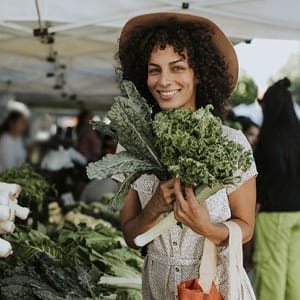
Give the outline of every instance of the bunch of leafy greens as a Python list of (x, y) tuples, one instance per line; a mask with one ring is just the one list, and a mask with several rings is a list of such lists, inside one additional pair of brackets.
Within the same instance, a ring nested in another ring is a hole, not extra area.
[(50, 185), (41, 175), (34, 171), (32, 167), (28, 164), (24, 164), (19, 167), (15, 167), (4, 171), (0, 173), (0, 181), (19, 184), (22, 188), (21, 196), (25, 197), (29, 200), (35, 202), (36, 204), (40, 204), (44, 201), (45, 196), (50, 189)]
[(224, 184), (234, 184), (236, 181), (235, 174), (236, 170), (246, 171), (249, 167), (251, 163), (251, 152), (244, 153), (242, 146), (228, 139), (223, 133), (220, 119), (212, 115), (210, 111), (214, 108), (210, 105), (208, 105), (204, 108), (199, 109), (195, 112), (189, 109), (174, 109), (156, 114), (153, 123), (153, 129), (155, 137), (155, 145), (162, 163), (166, 166), (170, 174), (173, 176), (179, 175), (183, 182), (191, 184), (199, 185), (203, 184), (211, 187), (217, 182)]
[(126, 179), (122, 184), (119, 191), (112, 200), (111, 206), (115, 209), (120, 209), (124, 203), (124, 199), (132, 183), (143, 174), (154, 174), (161, 180), (167, 179), (179, 174), (184, 182), (202, 186), (215, 187), (212, 191), (216, 191), (227, 184), (235, 184), (239, 179), (235, 174), (239, 169), (246, 170), (251, 165), (251, 153), (244, 151), (242, 146), (231, 141), (223, 134), (221, 120), (211, 114), (212, 105), (193, 112), (187, 109), (176, 109), (157, 113), (153, 120), (151, 110), (145, 99), (139, 94), (132, 82), (123, 81), (120, 86), (125, 96), (116, 97), (113, 105), (108, 113), (108, 117), (112, 123), (108, 125), (100, 122), (92, 124), (97, 129), (118, 137), (120, 144), (127, 150), (113, 155), (108, 155), (98, 162), (89, 164), (87, 171), (89, 178), (96, 178), (100, 180), (118, 174), (126, 174)]

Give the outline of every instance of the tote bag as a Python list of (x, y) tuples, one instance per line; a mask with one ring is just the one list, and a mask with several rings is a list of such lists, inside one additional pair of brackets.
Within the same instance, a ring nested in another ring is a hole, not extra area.
[(229, 289), (227, 298), (231, 300), (257, 300), (255, 295), (248, 276), (243, 266), (242, 238), (242, 234), (240, 226), (235, 222), (231, 221), (223, 222), (227, 227), (229, 231), (229, 275)]
[(200, 271), (199, 269), (200, 278), (197, 278), (181, 282), (178, 286), (178, 299), (181, 300), (224, 300), (224, 299), (217, 289), (213, 281), (215, 277), (216, 273), (217, 253), (216, 246), (209, 240), (205, 238), (203, 253), (200, 265)]
[[(201, 261), (199, 273), (201, 277), (181, 282), (178, 286), (178, 299), (181, 300), (225, 300), (224, 299), (217, 289), (213, 281), (216, 275), (217, 249), (215, 245), (207, 239), (205, 239), (204, 244), (203, 255)], [(224, 223), (227, 227), (229, 231), (229, 239), (228, 243), (229, 257), (228, 256), (229, 265), (228, 282), (229, 286), (227, 298), (229, 300), (256, 300), (250, 281), (243, 267), (242, 244), (242, 233), (239, 225), (231, 220)]]

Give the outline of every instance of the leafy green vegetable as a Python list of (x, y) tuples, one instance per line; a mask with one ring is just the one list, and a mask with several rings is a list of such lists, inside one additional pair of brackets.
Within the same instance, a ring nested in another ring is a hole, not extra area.
[(14, 254), (12, 258), (16, 260), (17, 262), (29, 260), (33, 257), (41, 253), (46, 253), (48, 256), (57, 261), (62, 261), (62, 248), (54, 242), (46, 235), (41, 232), (36, 230), (30, 229), (24, 226), (18, 226), (16, 232), (10, 235), (6, 235), (6, 239), (11, 242), (14, 246)]
[[(151, 110), (146, 101), (138, 92), (133, 84), (128, 81), (123, 81), (121, 87), (122, 91), (128, 98), (120, 96), (115, 98), (115, 101), (108, 113), (108, 117), (111, 121), (107, 128), (118, 136), (119, 142), (126, 150), (120, 154), (116, 154), (103, 159), (99, 162), (89, 164), (87, 168), (87, 172), (90, 179), (98, 178), (99, 179), (120, 173), (131, 174), (123, 184), (120, 190), (112, 200), (114, 209), (120, 209), (132, 183), (141, 175), (147, 173), (157, 174), (161, 178), (165, 173), (165, 169), (159, 159), (155, 150), (153, 132), (151, 125)], [(93, 126), (97, 126), (96, 122)], [(103, 124), (98, 125), (103, 127)]]
[(155, 145), (161, 159), (164, 164), (172, 176), (179, 175), (183, 182), (200, 185), (203, 184), (211, 187), (218, 182), (225, 184), (236, 183), (235, 172), (240, 169), (246, 171), (250, 166), (252, 160), (251, 151), (245, 151), (241, 145), (230, 140), (223, 133), (221, 120), (210, 113), (213, 108), (210, 104), (204, 108), (199, 109), (195, 112), (188, 109), (174, 109), (156, 114), (153, 123), (153, 128), (155, 136)]
[(4, 171), (0, 173), (0, 181), (10, 183), (14, 183), (18, 184), (22, 186), (22, 190), (21, 194), (30, 200), (36, 202), (37, 204), (41, 204), (45, 197), (46, 193), (50, 190), (50, 186), (47, 182), (42, 176), (35, 172), (31, 166), (27, 164), (24, 164), (20, 167), (15, 167)]
[(10, 300), (21, 299), (30, 300), (79, 299), (96, 299), (96, 296), (101, 295), (101, 288), (97, 284), (97, 280), (88, 268), (87, 266), (77, 266), (63, 267), (45, 254), (40, 254), (35, 257), (35, 259), (19, 265), (13, 268), (8, 268), (0, 275), (0, 298), (4, 300)]
[(154, 167), (152, 163), (139, 159), (131, 153), (126, 151), (121, 152), (116, 154), (108, 154), (100, 161), (90, 164), (87, 173), (90, 178), (96, 178), (100, 180), (110, 177), (115, 174), (128, 173), (132, 173), (138, 171), (145, 171), (154, 170)]
[(103, 296), (117, 293), (117, 287), (95, 287), (101, 275), (122, 277), (140, 277), (143, 264), (143, 260), (138, 252), (126, 247), (120, 231), (113, 228), (98, 224), (92, 229), (82, 225), (77, 226), (67, 223), (61, 228), (57, 227), (56, 231), (51, 230), (53, 233), (51, 238), (43, 233), (18, 225), (16, 232), (8, 237), (16, 252), (6, 260), (0, 260), (0, 299), (82, 299), (104, 299)]
[(112, 137), (117, 138), (117, 133), (112, 129), (110, 125), (105, 123), (101, 121), (90, 121), (90, 123), (94, 130), (96, 130), (102, 134), (111, 136)]
[(122, 207), (122, 205), (126, 196), (127, 195), (132, 183), (134, 182), (142, 175), (147, 172), (141, 171), (136, 171), (136, 172), (129, 174), (122, 183), (118, 191), (111, 200), (110, 207), (115, 211), (120, 210)]
[(142, 297), (140, 292), (139, 291), (127, 289), (125, 290), (120, 289), (117, 293), (117, 297), (116, 300), (142, 300)]

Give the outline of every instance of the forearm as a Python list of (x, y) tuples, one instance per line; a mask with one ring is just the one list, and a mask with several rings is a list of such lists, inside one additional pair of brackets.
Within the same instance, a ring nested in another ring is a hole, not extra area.
[(140, 248), (135, 245), (134, 240), (138, 235), (143, 233), (150, 229), (151, 228), (156, 224), (159, 222), (160, 213), (156, 212), (155, 209), (150, 201), (148, 203), (143, 210), (141, 210), (139, 214), (133, 218), (129, 220), (124, 224), (123, 223), (122, 229), (125, 240), (128, 246), (132, 248), (136, 249)]
[[(203, 235), (217, 245), (219, 245), (226, 244), (229, 237), (229, 232), (227, 226), (221, 223), (211, 223), (211, 224), (207, 229), (205, 232), (198, 232), (198, 233)], [(243, 242), (244, 243), (248, 242), (252, 238), (253, 232), (253, 226), (252, 226), (244, 221), (240, 219), (234, 218), (230, 220), (233, 221), (237, 223), (240, 227), (242, 232)]]

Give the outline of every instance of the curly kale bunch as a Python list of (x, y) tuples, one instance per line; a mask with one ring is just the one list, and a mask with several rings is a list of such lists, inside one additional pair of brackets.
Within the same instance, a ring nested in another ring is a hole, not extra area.
[(241, 145), (230, 140), (224, 135), (220, 119), (212, 115), (211, 111), (213, 108), (210, 104), (204, 108), (199, 109), (195, 112), (189, 109), (174, 109), (162, 112), (156, 114), (152, 123), (155, 137), (155, 146), (157, 150), (161, 161), (167, 168), (172, 177), (178, 175), (180, 176), (183, 182), (199, 185), (203, 184), (211, 186), (217, 182), (224, 184), (234, 184), (238, 179), (235, 174), (237, 170), (241, 170), (246, 171), (250, 166), (252, 160), (251, 151), (245, 152)]

